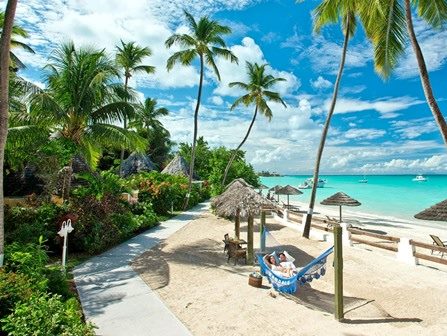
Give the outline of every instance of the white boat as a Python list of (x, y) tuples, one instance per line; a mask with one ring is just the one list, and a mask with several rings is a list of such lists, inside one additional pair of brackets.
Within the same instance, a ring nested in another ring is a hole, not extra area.
[(366, 177), (364, 175), (363, 178), (357, 181), (360, 183), (368, 183), (368, 181)]
[(421, 182), (425, 182), (427, 181), (427, 177), (426, 179), (423, 175), (417, 175), (416, 177), (412, 179), (412, 181)]
[[(307, 178), (303, 183), (298, 186), (299, 189), (308, 189), (312, 188), (314, 181), (314, 179), (312, 178)], [(327, 181), (322, 179), (318, 179), (317, 188), (323, 188), (324, 186)]]

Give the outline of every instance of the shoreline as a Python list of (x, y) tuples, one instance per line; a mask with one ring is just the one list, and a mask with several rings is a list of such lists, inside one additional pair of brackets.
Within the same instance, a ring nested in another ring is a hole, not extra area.
[[(432, 243), (431, 239), (429, 235), (431, 234), (439, 236), (443, 240), (447, 240), (447, 223), (441, 228), (442, 222), (436, 222), (419, 225), (420, 224), (417, 220), (413, 221), (401, 218), (373, 213), (360, 212), (343, 207), (342, 212), (343, 218), (343, 222), (349, 223), (364, 228), (376, 229), (378, 228), (383, 230), (389, 235), (414, 239), (424, 242)], [(332, 206), (325, 206), (318, 204), (314, 210), (314, 215), (326, 219), (325, 216), (339, 218), (339, 211), (338, 207)], [(292, 201), (289, 203), (300, 207), (301, 213), (307, 212), (308, 204), (303, 202), (296, 201)]]

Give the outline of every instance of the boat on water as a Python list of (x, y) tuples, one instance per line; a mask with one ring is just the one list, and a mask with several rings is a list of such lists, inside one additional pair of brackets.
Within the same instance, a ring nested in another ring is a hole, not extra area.
[(412, 179), (412, 181), (421, 182), (426, 182), (427, 180), (427, 178), (422, 175), (417, 175), (416, 177)]
[[(298, 189), (308, 189), (312, 188), (314, 181), (314, 179), (312, 178), (307, 178), (303, 183), (298, 186)], [(318, 179), (317, 186), (317, 188), (323, 188), (327, 181), (322, 179)]]
[(368, 181), (366, 177), (364, 175), (363, 178), (357, 181), (360, 183), (368, 183)]

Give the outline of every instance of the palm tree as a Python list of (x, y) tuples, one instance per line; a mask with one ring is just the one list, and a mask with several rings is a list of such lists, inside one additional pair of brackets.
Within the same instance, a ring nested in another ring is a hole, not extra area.
[[(113, 124), (116, 120), (120, 121), (125, 117), (133, 116), (134, 110), (131, 105), (120, 98), (118, 92), (122, 92), (122, 85), (113, 82), (120, 76), (114, 64), (107, 56), (104, 51), (87, 48), (76, 49), (73, 43), (67, 43), (59, 47), (50, 58), (51, 63), (46, 66), (48, 70), (46, 76), (47, 88), (32, 96), (30, 109), (32, 117), (40, 124), (46, 123), (52, 130), (53, 134), (62, 139), (72, 151), (72, 158), (76, 155), (81, 156), (94, 169), (100, 157), (103, 147), (112, 145), (117, 148), (127, 147), (144, 150), (146, 142), (133, 131), (129, 131)], [(66, 179), (67, 183), (63, 189), (63, 198), (68, 199), (71, 181), (71, 161), (70, 161)]]
[(5, 146), (7, 138), (8, 128), (9, 87), (9, 76), (10, 54), (11, 36), (13, 32), (15, 14), (18, 0), (8, 0), (6, 7), (0, 42), (0, 268), (3, 267), (4, 257), (4, 199), (3, 176), (4, 156)]
[[(29, 36), (28, 32), (22, 27), (17, 25), (13, 25), (11, 39), (11, 48), (19, 48), (34, 54), (34, 50), (27, 44), (17, 40), (16, 37), (26, 38)], [(10, 53), (11, 67), (13, 70), (17, 70), (21, 68), (25, 68), (25, 66), (15, 54), (11, 50)], [(5, 18), (5, 13), (0, 11), (0, 26), (3, 27)]]
[(159, 117), (168, 115), (169, 113), (168, 109), (161, 107), (157, 109), (157, 99), (147, 98), (144, 103), (138, 106), (134, 122), (128, 126), (145, 129), (147, 136), (148, 144), (150, 138), (151, 130), (159, 129), (160, 127), (163, 128), (162, 124), (158, 119)]
[(285, 81), (285, 78), (276, 78), (271, 75), (266, 73), (265, 69), (268, 64), (259, 65), (255, 63), (246, 62), (247, 73), (249, 78), (248, 83), (238, 82), (233, 82), (228, 85), (231, 87), (237, 87), (246, 91), (247, 93), (235, 101), (231, 107), (232, 110), (241, 104), (248, 106), (255, 103), (255, 108), (254, 113), (246, 134), (242, 141), (233, 152), (225, 170), (222, 182), (222, 186), (225, 186), (225, 184), (228, 172), (235, 157), (239, 150), (247, 140), (257, 116), (258, 111), (266, 117), (270, 121), (273, 115), (271, 110), (266, 101), (280, 102), (285, 108), (286, 105), (277, 92), (269, 91), (270, 88), (280, 81)]
[(191, 34), (175, 34), (168, 38), (165, 42), (167, 49), (176, 44), (185, 49), (174, 53), (167, 61), (167, 70), (170, 71), (176, 63), (180, 63), (186, 66), (190, 65), (198, 56), (200, 64), (200, 73), (198, 93), (194, 116), (194, 125), (192, 149), (189, 173), (188, 191), (183, 208), (186, 209), (188, 205), (191, 192), (195, 158), (195, 148), (197, 139), (198, 123), (198, 116), (201, 99), (204, 74), (204, 69), (205, 63), (210, 66), (220, 82), (220, 74), (214, 60), (215, 57), (222, 57), (233, 62), (237, 63), (237, 58), (227, 47), (221, 35), (231, 34), (231, 28), (220, 24), (217, 21), (211, 20), (207, 17), (203, 17), (197, 22), (188, 12), (184, 11), (189, 29), (191, 30)]
[(315, 201), (321, 160), (329, 127), (335, 108), (341, 79), (344, 67), (349, 39), (353, 36), (356, 28), (356, 14), (365, 15), (361, 2), (357, 0), (324, 0), (315, 10), (315, 15), (314, 28), (318, 33), (324, 25), (331, 23), (336, 23), (340, 19), (342, 22), (342, 29), (344, 37), (344, 41), (339, 68), (334, 88), (332, 99), (323, 129), (317, 153), (313, 176), (314, 182), (312, 188), (308, 211), (306, 215), (305, 225), (302, 237), (309, 238), (310, 228)]
[[(121, 40), (121, 46), (116, 46), (117, 50), (116, 57), (116, 63), (124, 72), (124, 89), (127, 96), (128, 92), (128, 83), (133, 74), (138, 73), (142, 73), (151, 74), (155, 72), (155, 67), (148, 65), (142, 65), (144, 58), (152, 55), (152, 51), (147, 47), (140, 47), (134, 42), (130, 42), (126, 43)], [(127, 129), (127, 118), (125, 115), (123, 118), (123, 125), (124, 129)], [(120, 161), (123, 162), (124, 156), (124, 147), (121, 151)]]
[[(378, 15), (374, 15), (375, 19), (367, 25), (366, 30), (375, 47), (375, 63), (376, 69), (383, 77), (387, 78), (397, 63), (399, 56), (404, 50), (406, 40), (405, 29), (405, 25), (417, 60), (421, 82), (426, 99), (430, 109), (439, 128), (443, 139), (447, 146), (447, 125), (434, 96), (429, 77), (424, 57), (416, 36), (414, 29), (412, 15), (412, 10), (410, 0), (403, 0), (404, 7), (399, 0), (388, 0), (386, 1), (377, 1), (370, 3)], [(412, 1), (416, 7), (418, 15), (434, 28), (440, 28), (447, 19), (447, 0), (433, 0), (429, 1)]]

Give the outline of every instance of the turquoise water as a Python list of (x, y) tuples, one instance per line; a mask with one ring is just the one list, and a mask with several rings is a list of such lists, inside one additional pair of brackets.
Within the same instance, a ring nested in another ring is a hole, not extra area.
[[(447, 175), (423, 175), (429, 179), (425, 182), (418, 182), (412, 181), (415, 175), (380, 175), (366, 176), (368, 183), (358, 183), (362, 176), (346, 175), (323, 175), (319, 177), (328, 180), (323, 188), (317, 188), (317, 203), (337, 192), (343, 192), (358, 200), (363, 205), (353, 208), (349, 208), (349, 210), (373, 214), (389, 216), (410, 220), (414, 220), (413, 215), (447, 198)], [(290, 185), (296, 187), (311, 176), (308, 175), (302, 176), (261, 177), (261, 182), (267, 186), (272, 187), (276, 185)], [(311, 189), (304, 189), (302, 195), (290, 196), (290, 200), (295, 200), (308, 203), (309, 201)]]

